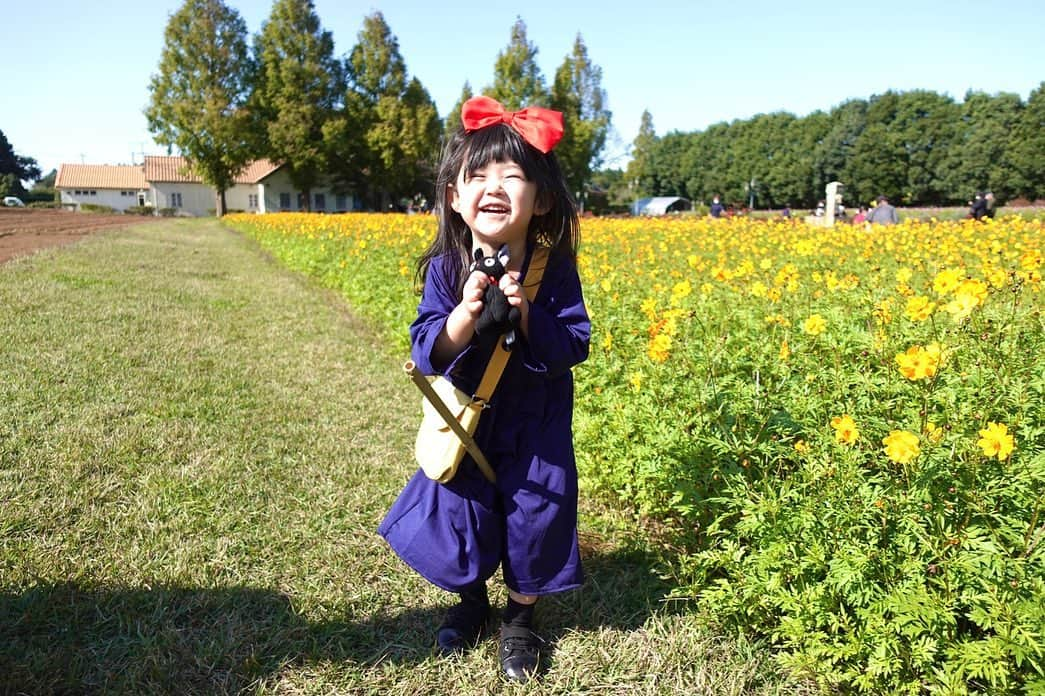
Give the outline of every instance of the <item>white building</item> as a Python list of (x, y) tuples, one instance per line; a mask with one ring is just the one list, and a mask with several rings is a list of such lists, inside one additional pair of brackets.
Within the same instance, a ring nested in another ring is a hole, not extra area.
[[(213, 216), (216, 208), (216, 191), (194, 174), (183, 157), (146, 156), (143, 165), (88, 165), (60, 164), (55, 184), (63, 207), (79, 209), (85, 204), (107, 205), (120, 212), (132, 206), (148, 206), (157, 211), (169, 210), (180, 216)], [(328, 185), (316, 187), (311, 193), (311, 206), (306, 206), (304, 194), (293, 186), (284, 167), (261, 158), (247, 165), (235, 179), (233, 187), (226, 191), (226, 205), (228, 210), (260, 213), (285, 211), (346, 212), (363, 208), (358, 198), (349, 192), (338, 192)]]
[(141, 166), (115, 165), (91, 165), (63, 164), (59, 166), (54, 188), (59, 191), (61, 205), (79, 210), (85, 204), (90, 204), (107, 206), (119, 211), (123, 211), (132, 206), (145, 205), (147, 200), (148, 186)]

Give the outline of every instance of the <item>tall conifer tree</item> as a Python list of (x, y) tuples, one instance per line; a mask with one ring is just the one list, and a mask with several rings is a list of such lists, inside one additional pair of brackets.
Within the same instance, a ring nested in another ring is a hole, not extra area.
[(537, 48), (527, 38), (526, 26), (522, 18), (517, 18), (512, 28), (509, 45), (497, 56), (494, 73), (494, 83), (482, 92), (497, 100), (508, 110), (516, 110), (533, 105), (548, 106), (549, 96), (544, 79), (536, 62)]
[(331, 33), (323, 30), (311, 0), (277, 0), (255, 43), (258, 78), (252, 104), (263, 123), (264, 142), (261, 151), (271, 159), (285, 165), (292, 183), (303, 192), (307, 210), (312, 208), (312, 190), (324, 177), (330, 166), (329, 150), (331, 145), (325, 135), (344, 92), (343, 66), (334, 56), (334, 43)]
[(564, 113), (565, 134), (562, 140), (555, 149), (571, 191), (583, 201), (583, 191), (590, 180), (592, 173), (601, 163), (600, 157), (605, 144), (610, 125), (611, 115), (606, 103), (606, 94), (601, 85), (602, 69), (590, 61), (586, 47), (580, 34), (577, 34), (571, 54), (566, 57), (556, 73), (551, 95), (551, 107)]

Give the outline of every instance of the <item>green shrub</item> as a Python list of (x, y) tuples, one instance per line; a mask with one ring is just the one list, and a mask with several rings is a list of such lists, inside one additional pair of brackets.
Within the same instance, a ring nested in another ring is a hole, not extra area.
[(133, 215), (150, 216), (154, 215), (154, 208), (151, 206), (130, 206), (124, 210), (124, 213)]
[(90, 213), (111, 214), (115, 212), (114, 208), (108, 205), (98, 204), (84, 203), (80, 205), (80, 210), (83, 212)]
[(27, 203), (26, 207), (36, 209), (57, 209), (62, 207), (60, 203), (53, 201), (35, 201)]
[(161, 208), (156, 212), (162, 217), (175, 217), (179, 211), (175, 208), (168, 207), (166, 208)]

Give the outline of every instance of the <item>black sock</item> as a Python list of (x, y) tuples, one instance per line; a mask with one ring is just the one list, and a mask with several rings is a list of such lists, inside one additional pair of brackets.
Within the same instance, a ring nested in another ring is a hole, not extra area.
[(536, 603), (524, 604), (517, 602), (509, 597), (503, 616), (502, 621), (504, 625), (525, 628), (532, 628), (534, 609)]

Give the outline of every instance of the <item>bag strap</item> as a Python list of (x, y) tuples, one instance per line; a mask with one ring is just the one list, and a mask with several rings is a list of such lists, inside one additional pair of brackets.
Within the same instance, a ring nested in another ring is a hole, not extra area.
[[(504, 348), (503, 341), (499, 340), (496, 345), (493, 353), (473, 398), (483, 406), (489, 401), (506, 365), (511, 353)], [(536, 246), (523, 280), (523, 288), (529, 302), (533, 302), (539, 290), (542, 278), (548, 262), (549, 252), (548, 247)]]

